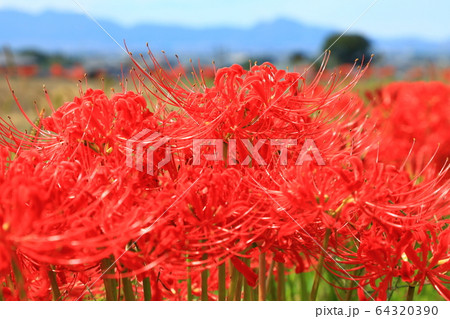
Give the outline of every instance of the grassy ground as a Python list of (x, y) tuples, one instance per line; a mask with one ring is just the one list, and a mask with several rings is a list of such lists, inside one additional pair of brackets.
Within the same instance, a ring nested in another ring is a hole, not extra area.
[[(50, 111), (43, 89), (44, 84), (53, 104), (56, 108), (60, 106), (65, 102), (72, 101), (74, 97), (79, 96), (79, 84), (85, 89), (85, 82), (80, 82), (73, 80), (47, 77), (25, 78), (11, 77), (9, 81), (21, 105), (25, 110), (32, 120), (37, 118), (35, 103), (39, 112), (44, 109), (48, 115)], [(19, 129), (29, 129), (28, 124), (22, 115), (12, 96), (5, 79), (0, 79), (0, 116), (3, 118), (10, 116), (12, 120)], [(89, 87), (96, 89), (104, 87), (106, 91), (112, 88), (117, 91), (120, 91), (119, 80), (114, 81), (110, 79), (104, 81), (104, 83), (98, 79), (89, 79), (88, 82)]]

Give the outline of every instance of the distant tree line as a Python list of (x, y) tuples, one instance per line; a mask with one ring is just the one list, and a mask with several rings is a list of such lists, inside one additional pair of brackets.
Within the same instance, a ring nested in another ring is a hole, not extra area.
[[(371, 43), (366, 37), (356, 34), (345, 35), (339, 34), (332, 34), (326, 38), (322, 46), (322, 52), (329, 50), (331, 51), (329, 65), (334, 66), (343, 64), (354, 63), (356, 59), (360, 60), (363, 58), (367, 62), (371, 55)], [(289, 57), (289, 63), (293, 65), (303, 63), (308, 61), (307, 56), (301, 52), (293, 52)]]

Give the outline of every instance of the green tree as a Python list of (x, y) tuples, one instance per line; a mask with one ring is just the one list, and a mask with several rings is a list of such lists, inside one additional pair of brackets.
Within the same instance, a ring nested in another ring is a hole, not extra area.
[(366, 38), (364, 36), (355, 34), (353, 35), (344, 35), (340, 38), (340, 34), (335, 34), (328, 37), (325, 41), (323, 48), (324, 51), (330, 48), (331, 52), (331, 60), (337, 64), (348, 63), (353, 63), (357, 58), (360, 59), (364, 57), (366, 60), (370, 55), (370, 41)]
[(306, 57), (304, 53), (299, 51), (295, 51), (297, 52), (293, 52), (289, 57), (289, 63), (292, 65), (294, 65), (305, 62), (307, 58)]

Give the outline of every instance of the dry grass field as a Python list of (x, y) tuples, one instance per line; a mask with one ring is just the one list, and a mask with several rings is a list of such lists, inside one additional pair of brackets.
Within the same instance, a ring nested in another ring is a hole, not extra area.
[[(9, 80), (11, 87), (14, 91), (21, 105), (30, 117), (32, 119), (37, 118), (36, 109), (40, 112), (44, 109), (47, 115), (50, 109), (48, 105), (44, 91), (44, 85), (47, 90), (51, 101), (56, 108), (69, 101), (73, 100), (74, 97), (79, 96), (80, 86), (84, 91), (86, 88), (86, 84), (84, 80), (81, 82), (70, 79), (47, 77), (34, 77), (30, 78), (20, 77), (11, 77)], [(9, 116), (18, 128), (22, 130), (27, 129), (28, 125), (14, 99), (8, 86), (7, 80), (3, 77), (0, 81), (0, 116), (4, 118)], [(87, 79), (89, 88), (97, 89), (105, 87), (105, 92), (113, 90), (120, 91), (119, 80), (108, 79), (103, 82), (99, 79)]]

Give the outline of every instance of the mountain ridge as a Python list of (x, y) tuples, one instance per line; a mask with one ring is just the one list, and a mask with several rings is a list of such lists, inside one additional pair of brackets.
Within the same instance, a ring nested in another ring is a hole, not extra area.
[[(121, 44), (125, 40), (128, 47), (132, 52), (146, 52), (145, 43), (149, 43), (152, 50), (164, 50), (168, 52), (206, 55), (217, 52), (255, 54), (259, 55), (270, 54), (275, 55), (296, 52), (302, 52), (308, 55), (317, 54), (322, 48), (322, 44), (327, 36), (337, 32), (330, 28), (310, 25), (285, 18), (280, 18), (273, 21), (264, 21), (248, 28), (228, 27), (216, 27), (202, 28), (186, 27), (178, 25), (146, 24), (141, 24), (131, 27), (125, 27), (110, 20), (99, 20), (100, 24)], [(39, 14), (30, 14), (10, 9), (0, 10), (0, 45), (10, 47), (15, 50), (33, 47), (40, 50), (73, 54), (92, 53), (118, 53), (122, 50), (92, 21), (82, 14), (53, 11), (46, 11)], [(368, 37), (372, 42), (375, 51), (379, 50), (390, 53), (403, 52), (407, 51), (422, 54), (432, 54), (442, 52), (450, 52), (450, 39), (441, 43), (417, 38), (399, 38), (387, 39)]]

